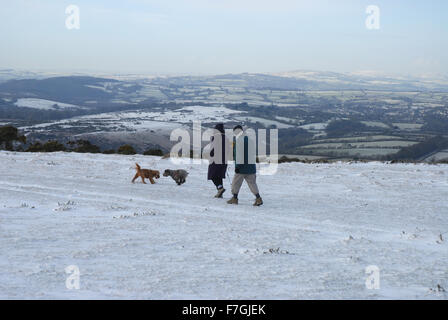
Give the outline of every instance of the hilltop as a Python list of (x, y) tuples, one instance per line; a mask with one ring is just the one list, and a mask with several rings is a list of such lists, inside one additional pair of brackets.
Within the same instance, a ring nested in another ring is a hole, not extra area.
[[(224, 200), (212, 198), (215, 191), (211, 182), (206, 180), (207, 164), (177, 166), (159, 157), (64, 153), (18, 153), (1, 151), (0, 156), (0, 216), (2, 235), (0, 239), (0, 298), (53, 298), (248, 299), (345, 299), (448, 298), (440, 288), (448, 288), (446, 263), (448, 221), (447, 186), (448, 165), (364, 163), (343, 163), (321, 164), (287, 163), (279, 165), (277, 175), (259, 176), (258, 181), (265, 204), (258, 208), (252, 207), (252, 196), (246, 186), (242, 187), (239, 206), (228, 206)], [(131, 184), (135, 161), (143, 167), (161, 170), (182, 167), (190, 172), (186, 183), (179, 187), (169, 178), (161, 177), (155, 185)], [(68, 275), (63, 271), (70, 264), (80, 268), (80, 290), (67, 290), (64, 284)], [(366, 266), (375, 265), (380, 269), (380, 290), (366, 290)], [(229, 179), (225, 180), (225, 188), (229, 190)], [(231, 164), (228, 173), (233, 176)]]

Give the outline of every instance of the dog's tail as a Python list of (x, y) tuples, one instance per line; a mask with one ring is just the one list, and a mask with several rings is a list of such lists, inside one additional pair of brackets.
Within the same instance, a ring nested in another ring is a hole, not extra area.
[(138, 163), (134, 163), (136, 164), (136, 168), (139, 173), (141, 169), (141, 168)]

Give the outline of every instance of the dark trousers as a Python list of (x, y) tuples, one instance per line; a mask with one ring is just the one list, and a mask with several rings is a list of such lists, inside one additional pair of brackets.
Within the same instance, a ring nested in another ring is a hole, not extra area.
[(223, 187), (223, 179), (221, 178), (213, 178), (212, 181), (217, 188), (218, 189), (219, 189)]

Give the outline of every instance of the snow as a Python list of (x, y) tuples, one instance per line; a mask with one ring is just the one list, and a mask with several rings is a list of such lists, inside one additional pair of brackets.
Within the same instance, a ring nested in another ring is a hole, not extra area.
[[(226, 205), (227, 191), (223, 200), (213, 198), (215, 190), (211, 182), (206, 180), (207, 164), (173, 165), (169, 159), (162, 160), (157, 157), (62, 153), (15, 153), (2, 151), (0, 158), (0, 298), (65, 299), (129, 298), (168, 299), (419, 299), (448, 299), (447, 293), (436, 291), (437, 284), (448, 290), (448, 201), (448, 165), (359, 163), (313, 164), (288, 163), (279, 165), (277, 174), (257, 178), (265, 205), (256, 208), (252, 206), (253, 198), (245, 184), (241, 190), (239, 206)], [(130, 182), (134, 174), (134, 162), (146, 168), (162, 170), (169, 168), (186, 168), (190, 173), (185, 184), (178, 187), (171, 178), (161, 177), (155, 185)], [(67, 290), (65, 267), (76, 264), (80, 271), (80, 290)], [(380, 269), (380, 290), (367, 289), (365, 268), (374, 264)], [(229, 179), (225, 179), (225, 189), (230, 190)], [(229, 165), (229, 175), (233, 177), (233, 165)]]
[(233, 119), (234, 114), (244, 113), (244, 111), (233, 110), (225, 107), (197, 106), (189, 106), (170, 111), (158, 112), (133, 111), (113, 112), (82, 116), (29, 126), (20, 127), (21, 130), (32, 130), (36, 132), (43, 131), (50, 126), (59, 125), (63, 125), (67, 127), (81, 127), (101, 129), (114, 129), (118, 128), (119, 131), (128, 130), (160, 130), (170, 133), (173, 129), (180, 128), (179, 124), (191, 124), (194, 120), (205, 122), (226, 122)]
[(268, 127), (274, 125), (279, 129), (286, 128), (290, 128), (294, 126), (286, 124), (285, 124), (281, 122), (273, 120), (265, 119), (266, 118), (252, 117), (236, 117), (236, 120), (241, 121), (259, 122), (265, 126), (266, 127)]
[(306, 130), (325, 130), (326, 126), (327, 128), (328, 123), (310, 123), (312, 124), (308, 124), (299, 126), (301, 128), (302, 128)]
[(78, 108), (82, 108), (82, 107), (75, 105), (48, 100), (35, 98), (20, 98), (14, 104), (18, 107), (25, 107), (38, 109), (45, 110), (56, 110), (55, 105), (62, 109)]

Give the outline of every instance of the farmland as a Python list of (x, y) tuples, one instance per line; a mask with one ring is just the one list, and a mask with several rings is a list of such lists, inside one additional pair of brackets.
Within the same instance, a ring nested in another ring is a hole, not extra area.
[[(448, 80), (376, 78), (345, 74), (299, 71), (279, 74), (232, 74), (212, 76), (120, 77), (56, 77), (0, 82), (0, 123), (14, 125), (22, 129), (30, 139), (67, 139), (83, 137), (93, 140), (101, 146), (114, 147), (120, 142), (132, 142), (139, 150), (139, 146), (158, 145), (164, 149), (170, 149), (169, 132), (178, 127), (191, 128), (192, 120), (200, 120), (206, 127), (223, 121), (229, 128), (238, 123), (253, 128), (279, 129), (279, 153), (308, 157), (380, 159), (435, 136), (448, 136)], [(444, 150), (432, 150), (431, 156)], [(440, 153), (436, 158), (445, 157), (444, 153)]]

